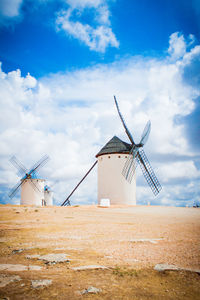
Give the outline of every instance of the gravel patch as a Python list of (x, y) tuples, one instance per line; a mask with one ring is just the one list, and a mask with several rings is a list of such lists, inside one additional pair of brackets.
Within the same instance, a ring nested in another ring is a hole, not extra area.
[(31, 280), (32, 288), (43, 288), (48, 286), (52, 284), (52, 280), (46, 279), (42, 280)]
[(70, 268), (73, 270), (76, 271), (88, 270), (95, 269), (107, 269), (109, 268), (104, 266), (98, 265), (85, 265), (87, 266), (82, 266)]
[(81, 292), (82, 295), (87, 294), (96, 294), (101, 292), (102, 290), (92, 286), (90, 287), (89, 287)]
[(194, 272), (200, 274), (200, 269), (196, 269), (186, 268), (179, 267), (175, 265), (161, 264), (157, 264), (156, 266), (155, 264), (154, 270), (159, 271), (157, 272), (173, 271), (185, 271)]
[(0, 264), (0, 271), (17, 271), (15, 272), (22, 271), (28, 271), (26, 270), (37, 271), (42, 269), (42, 267), (40, 266), (35, 266), (31, 265), (27, 266), (19, 264)]
[(21, 280), (21, 278), (17, 275), (13, 275), (9, 276), (9, 275), (0, 274), (0, 286), (1, 288), (6, 286), (7, 285), (12, 282), (17, 282)]

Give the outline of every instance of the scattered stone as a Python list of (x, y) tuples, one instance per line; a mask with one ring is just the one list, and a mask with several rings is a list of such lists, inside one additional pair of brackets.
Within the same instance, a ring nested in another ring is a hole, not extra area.
[(92, 286), (91, 287), (87, 287), (89, 288), (84, 290), (81, 292), (82, 295), (90, 293), (91, 294), (96, 294), (102, 291), (102, 290)]
[(70, 261), (66, 256), (66, 254), (60, 253), (56, 254), (49, 254), (41, 256), (38, 257), (39, 260), (43, 260), (44, 261), (48, 264), (53, 264), (66, 262), (70, 262)]
[(41, 266), (31, 265), (29, 266), (27, 266), (27, 270), (36, 271), (40, 270), (43, 268)]
[(158, 264), (154, 267), (154, 271), (155, 270), (159, 272), (172, 271), (185, 271), (194, 272), (200, 274), (200, 270), (197, 269), (183, 268), (173, 265), (163, 264)]
[(33, 271), (37, 270), (41, 270), (43, 268), (40, 266), (35, 266), (31, 265), (27, 266), (19, 264), (0, 264), (0, 271), (18, 271), (16, 272), (20, 271), (33, 270)]
[(129, 241), (132, 242), (149, 242), (153, 244), (157, 244), (157, 242), (163, 240), (162, 238), (152, 239), (144, 238), (142, 239), (133, 239)]
[(21, 278), (19, 276), (15, 275), (10, 275), (12, 276), (1, 274), (0, 277), (0, 286), (1, 288), (6, 286), (7, 285), (12, 282), (16, 282), (21, 280)]
[(104, 266), (98, 265), (89, 265), (85, 266), (73, 267), (72, 270), (77, 271), (79, 271), (91, 269), (107, 269), (109, 268)]
[(60, 253), (56, 253), (58, 254), (53, 254), (41, 255), (43, 256), (39, 255), (27, 255), (26, 258), (29, 259), (36, 259), (45, 261), (46, 264), (53, 264), (66, 262), (70, 262), (69, 258), (66, 257), (66, 254)]
[(31, 280), (32, 286), (34, 288), (43, 288), (52, 284), (52, 280), (45, 279), (43, 280)]
[(174, 265), (160, 264), (156, 264), (154, 268), (154, 270), (158, 271), (159, 272), (163, 272), (168, 270), (172, 271), (170, 270), (177, 271), (181, 269), (179, 268), (178, 267)]
[(26, 249), (14, 249), (12, 252), (12, 254), (20, 253), (24, 251)]
[(27, 255), (26, 258), (29, 259), (36, 259), (40, 257), (40, 255)]

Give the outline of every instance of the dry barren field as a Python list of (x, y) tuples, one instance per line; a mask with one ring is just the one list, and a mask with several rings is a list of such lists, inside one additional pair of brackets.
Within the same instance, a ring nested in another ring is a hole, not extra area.
[[(169, 299), (200, 299), (200, 208), (182, 208), (147, 206), (100, 208), (96, 206), (52, 207), (36, 207), (0, 205), (0, 299), (73, 299)], [(160, 272), (153, 268), (158, 264), (173, 265), (169, 269), (175, 266), (180, 269)]]

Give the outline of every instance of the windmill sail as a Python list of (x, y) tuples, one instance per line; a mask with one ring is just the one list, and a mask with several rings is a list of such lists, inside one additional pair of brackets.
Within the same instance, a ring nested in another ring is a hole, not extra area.
[(23, 165), (21, 162), (19, 162), (15, 156), (13, 156), (10, 158), (10, 162), (17, 168), (19, 172), (22, 176), (28, 172), (28, 171)]
[(118, 113), (123, 125), (128, 136), (130, 140), (133, 145), (135, 144), (132, 136), (126, 125), (121, 113), (119, 109), (119, 108), (115, 95), (114, 98), (117, 109)]
[(12, 198), (14, 197), (17, 192), (19, 187), (22, 185), (23, 185), (23, 184), (25, 180), (24, 178), (23, 180), (17, 183), (11, 190), (9, 194), (9, 197)]
[(137, 160), (134, 159), (132, 155), (129, 155), (129, 156), (126, 161), (123, 168), (122, 173), (122, 174), (129, 183), (131, 183), (132, 180), (137, 166)]
[(140, 145), (144, 146), (146, 143), (148, 139), (150, 133), (151, 127), (151, 123), (152, 122), (148, 121), (145, 127), (141, 137)]
[(129, 183), (131, 183), (135, 170), (137, 166), (137, 163), (139, 163), (142, 170), (144, 176), (147, 182), (155, 195), (157, 195), (160, 191), (162, 187), (161, 186), (148, 160), (144, 152), (141, 148), (144, 146), (148, 139), (150, 133), (151, 127), (151, 123), (149, 120), (147, 123), (142, 134), (141, 139), (139, 144), (135, 144), (135, 143), (126, 125), (121, 113), (115, 96), (114, 95), (115, 104), (117, 108), (118, 113), (126, 132), (126, 133), (132, 144), (132, 148), (126, 161), (124, 167), (122, 171), (122, 173)]
[(37, 186), (36, 185), (32, 179), (30, 179), (29, 183), (30, 183), (36, 192), (41, 193), (42, 192), (41, 189), (37, 188), (39, 187)]
[(138, 152), (138, 147), (134, 146), (133, 146), (125, 163), (122, 172), (122, 174), (130, 184), (131, 182), (137, 166), (137, 160), (136, 162), (135, 158)]
[(160, 191), (162, 188), (151, 166), (148, 160), (146, 155), (145, 154), (144, 150), (140, 150), (136, 158), (138, 162), (139, 163), (142, 170), (144, 176), (151, 189), (155, 196), (156, 195), (160, 192)]
[(49, 160), (49, 159), (48, 155), (43, 156), (33, 167), (32, 167), (30, 172), (29, 173), (30, 175), (40, 168), (44, 166)]

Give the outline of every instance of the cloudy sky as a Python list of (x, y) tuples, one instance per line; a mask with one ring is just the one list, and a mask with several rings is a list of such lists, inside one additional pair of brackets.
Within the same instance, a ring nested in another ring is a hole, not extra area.
[[(151, 134), (144, 150), (163, 188), (160, 194), (155, 198), (143, 177), (140, 168), (137, 169), (137, 204), (145, 204), (149, 201), (153, 204), (182, 206), (191, 205), (200, 199), (200, 0), (131, 0), (0, 0), (0, 7), (0, 130), (0, 203), (19, 203), (19, 193), (11, 201), (8, 196), (9, 190), (21, 179), (8, 159), (14, 154), (28, 169), (46, 153), (52, 158), (40, 171), (40, 175), (46, 179), (54, 192), (54, 203), (58, 205), (62, 203), (74, 187), (95, 161), (95, 154), (115, 135), (128, 143), (127, 137), (120, 122), (113, 100), (113, 94), (117, 97), (121, 111), (136, 142), (138, 142), (146, 122), (150, 119), (152, 126)], [(97, 170), (95, 169), (72, 197), (72, 204), (97, 203)]]

